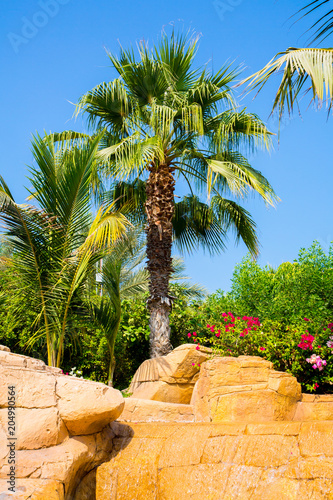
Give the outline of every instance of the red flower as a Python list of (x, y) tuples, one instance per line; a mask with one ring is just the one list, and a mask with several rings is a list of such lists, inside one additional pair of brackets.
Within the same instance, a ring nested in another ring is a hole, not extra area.
[(304, 321), (309, 321), (309, 319), (308, 318), (304, 318)]
[(191, 333), (188, 333), (187, 336), (190, 337), (191, 337)]
[(262, 347), (258, 348), (262, 351), (266, 350), (266, 348)]
[(200, 346), (198, 344), (196, 347), (196, 350), (200, 350)]
[(193, 336), (197, 336), (197, 333), (195, 332), (193, 332)]

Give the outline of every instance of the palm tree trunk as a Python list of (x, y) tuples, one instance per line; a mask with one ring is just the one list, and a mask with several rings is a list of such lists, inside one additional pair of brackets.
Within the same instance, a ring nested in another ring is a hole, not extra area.
[(167, 354), (172, 348), (170, 341), (169, 315), (172, 307), (172, 298), (169, 293), (169, 281), (172, 270), (172, 259), (171, 255), (172, 241), (172, 219), (174, 211), (174, 189), (175, 181), (173, 175), (173, 170), (167, 163), (157, 167), (153, 165), (149, 168), (150, 172), (146, 187), (147, 200), (145, 206), (148, 220), (147, 233), (147, 267), (149, 274), (149, 291), (148, 308), (150, 312), (150, 357), (155, 357)]

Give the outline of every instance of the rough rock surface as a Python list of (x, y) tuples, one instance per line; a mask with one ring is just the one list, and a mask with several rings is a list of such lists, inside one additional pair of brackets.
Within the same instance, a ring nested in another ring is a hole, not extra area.
[(115, 435), (111, 460), (98, 467), (96, 478), (96, 500), (183, 500), (187, 498), (200, 500), (333, 500), (333, 422), (299, 422), (225, 423), (164, 424), (160, 423), (138, 424), (127, 424), (113, 423), (112, 428)]
[[(192, 398), (193, 405), (133, 398), (122, 399), (119, 392), (100, 384), (64, 376), (58, 369), (47, 367), (40, 361), (12, 354), (0, 345), (0, 500), (145, 500), (207, 500), (333, 500), (333, 396), (301, 394), (299, 385), (293, 376), (273, 370), (271, 364), (261, 358), (249, 357), (210, 359), (203, 364), (199, 375), (192, 363), (203, 363), (194, 347), (179, 349), (138, 373), (136, 390), (141, 390), (145, 372), (155, 370), (154, 383), (163, 397), (179, 386), (190, 394), (197, 379)], [(17, 434), (16, 449), (16, 491), (14, 495), (8, 492), (7, 399), (9, 385), (15, 385)], [(121, 421), (107, 423), (119, 417)]]
[[(122, 413), (124, 401), (120, 392), (102, 384), (63, 375), (60, 369), (46, 366), (42, 361), (11, 353), (5, 346), (0, 346), (0, 500), (15, 499), (72, 500), (75, 491), (82, 478), (108, 458), (112, 447), (113, 433), (108, 425)], [(15, 464), (16, 488), (15, 495), (8, 490), (9, 457), (8, 412), (8, 387), (14, 387), (15, 395), (15, 437), (15, 446)]]
[(302, 394), (301, 401), (297, 405), (296, 411), (294, 416), (294, 420), (307, 421), (329, 420), (333, 420), (333, 395), (322, 395)]
[(296, 378), (289, 374), (273, 370), (271, 363), (259, 357), (241, 356), (237, 358), (229, 357), (222, 357), (210, 359), (202, 366), (199, 377), (194, 389), (191, 402), (194, 408), (195, 421), (204, 422), (239, 421), (254, 422), (284, 420), (292, 420), (296, 411), (297, 403), (301, 398), (301, 387)]
[(145, 399), (172, 403), (189, 404), (195, 383), (199, 374), (197, 366), (206, 361), (211, 350), (207, 348), (201, 347), (199, 351), (194, 344), (185, 344), (178, 347), (166, 356), (162, 356), (147, 360), (141, 365), (135, 374), (128, 390), (134, 398)]
[(125, 399), (125, 406), (120, 418), (121, 422), (194, 422), (194, 416), (192, 405), (184, 404), (167, 403), (156, 401), (146, 400), (130, 397)]

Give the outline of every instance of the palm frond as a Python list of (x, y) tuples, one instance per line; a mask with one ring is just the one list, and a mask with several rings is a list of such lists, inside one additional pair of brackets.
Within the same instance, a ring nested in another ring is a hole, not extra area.
[(302, 17), (307, 16), (315, 12), (319, 9), (324, 6), (328, 8), (323, 15), (319, 14), (321, 17), (310, 27), (308, 31), (313, 31), (312, 42), (323, 40), (333, 33), (333, 8), (329, 8), (328, 4), (329, 4), (331, 0), (313, 0), (304, 7), (299, 10), (299, 13), (302, 13)]
[(299, 95), (302, 89), (306, 92), (311, 91), (312, 100), (320, 108), (324, 102), (331, 111), (333, 96), (333, 49), (329, 48), (323, 49), (310, 48), (304, 49), (289, 48), (287, 51), (279, 53), (261, 70), (241, 82), (243, 84), (248, 82), (248, 89), (259, 88), (259, 92), (272, 75), (281, 71), (282, 73), (282, 79), (273, 103), (272, 113), (277, 108), (281, 119), (286, 107), (289, 114), (293, 111), (298, 102)]

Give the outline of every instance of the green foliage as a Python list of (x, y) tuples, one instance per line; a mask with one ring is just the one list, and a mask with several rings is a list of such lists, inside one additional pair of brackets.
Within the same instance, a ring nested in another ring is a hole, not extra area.
[[(330, 338), (332, 334), (333, 324), (326, 326), (317, 321), (308, 321), (288, 326), (278, 321), (266, 320), (261, 324), (257, 318), (246, 316), (236, 317), (231, 312), (225, 313), (215, 325), (207, 324), (205, 328), (198, 330), (191, 334), (190, 341), (194, 341), (199, 346), (204, 344), (212, 348), (215, 355), (236, 357), (241, 355), (260, 356), (272, 362), (275, 369), (279, 371), (285, 371), (294, 375), (301, 384), (303, 392), (333, 393), (333, 350), (330, 343)], [(308, 361), (310, 356), (317, 357), (312, 363)]]
[(282, 264), (275, 270), (269, 266), (262, 267), (248, 256), (244, 258), (240, 264), (236, 266), (233, 274), (231, 291), (227, 293), (220, 291), (210, 295), (201, 308), (206, 321), (212, 324), (220, 320), (221, 312), (232, 311), (239, 316), (245, 315), (259, 317), (262, 321), (269, 320), (290, 324), (302, 322), (304, 317), (312, 318), (323, 323), (328, 322), (333, 318), (333, 247), (326, 255), (318, 242), (314, 242), (308, 249), (301, 249), (297, 258), (293, 263), (287, 262)]

